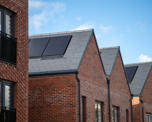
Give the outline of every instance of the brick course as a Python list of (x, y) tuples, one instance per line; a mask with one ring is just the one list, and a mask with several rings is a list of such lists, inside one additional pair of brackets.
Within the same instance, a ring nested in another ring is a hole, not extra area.
[(17, 39), (17, 62), (16, 66), (0, 61), (0, 78), (3, 79), (9, 80), (15, 82), (16, 82), (15, 93), (15, 104), (17, 121), (15, 122), (28, 122), (28, 0), (0, 0), (0, 5), (16, 13), (15, 20), (15, 36)]
[(76, 78), (76, 74), (68, 74), (64, 75), (45, 76), (37, 77), (30, 77), (29, 94), (29, 122), (78, 122), (78, 87)]

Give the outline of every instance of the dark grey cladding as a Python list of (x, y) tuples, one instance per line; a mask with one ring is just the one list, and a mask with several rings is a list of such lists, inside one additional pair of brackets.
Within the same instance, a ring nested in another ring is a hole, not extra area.
[(130, 67), (125, 67), (125, 70), (128, 83), (131, 83), (138, 68), (138, 66), (132, 66)]

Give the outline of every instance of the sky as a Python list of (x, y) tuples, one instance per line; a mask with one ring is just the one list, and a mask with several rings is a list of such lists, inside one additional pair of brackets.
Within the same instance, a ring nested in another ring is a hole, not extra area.
[(140, 62), (152, 61), (152, 0), (29, 0), (29, 35), (37, 34), (57, 32), (67, 31), (74, 30), (80, 30), (84, 29), (93, 28), (94, 30), (98, 45), (99, 48), (107, 47), (120, 46), (121, 53), (124, 63), (124, 64)]

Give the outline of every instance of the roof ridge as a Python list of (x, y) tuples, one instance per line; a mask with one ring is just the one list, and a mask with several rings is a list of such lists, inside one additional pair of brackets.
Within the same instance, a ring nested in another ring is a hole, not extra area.
[(108, 49), (116, 49), (121, 47), (119, 46), (115, 46), (111, 47), (104, 47), (99, 49), (99, 50)]
[(147, 61), (149, 62), (141, 62), (128, 64), (125, 64), (125, 66), (137, 65), (144, 64), (152, 64), (152, 61)]
[(49, 36), (59, 34), (66, 34), (76, 32), (80, 32), (93, 31), (95, 29), (91, 28), (88, 28), (90, 29), (77, 30), (73, 30), (60, 32), (44, 33), (40, 34), (34, 34), (29, 36), (29, 38), (39, 37), (44, 36)]

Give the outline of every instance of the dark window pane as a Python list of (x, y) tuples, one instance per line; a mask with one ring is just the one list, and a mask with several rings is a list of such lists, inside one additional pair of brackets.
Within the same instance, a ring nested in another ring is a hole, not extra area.
[(128, 82), (131, 83), (135, 74), (137, 70), (138, 66), (134, 66), (130, 67), (126, 67), (125, 70)]
[(101, 104), (98, 104), (98, 122), (101, 122), (101, 118), (102, 120), (101, 115), (102, 115), (101, 112), (102, 107), (101, 109)]
[(118, 119), (119, 115), (118, 116), (119, 112), (119, 108), (114, 106), (113, 105), (112, 111), (113, 115), (112, 116), (112, 122), (118, 122), (118, 121), (119, 117)]
[(152, 122), (152, 114), (146, 114), (146, 122)]
[(95, 107), (96, 115), (96, 122), (98, 122), (98, 105), (99, 104), (95, 103)]
[(64, 55), (64, 54), (71, 39), (71, 36), (62, 36), (58, 37), (51, 37), (50, 39), (47, 47), (43, 54), (43, 56), (51, 56), (60, 55)]
[(6, 23), (5, 28), (6, 34), (11, 35), (11, 15), (10, 14), (6, 14), (5, 19), (6, 20), (5, 25)]
[(2, 88), (2, 83), (0, 81), (0, 106), (2, 106), (2, 97), (1, 99), (2, 95), (2, 90), (1, 86)]
[(129, 112), (127, 108), (126, 111), (126, 122), (129, 122)]
[(0, 9), (0, 30), (1, 32), (2, 24), (2, 20), (1, 22), (2, 18), (2, 14), (1, 16), (2, 13)]
[(95, 103), (96, 117), (96, 122), (103, 122), (103, 104), (101, 102), (97, 102)]
[(11, 95), (11, 87), (9, 85), (5, 85), (5, 107), (10, 107)]
[(29, 57), (38, 57), (42, 56), (42, 54), (44, 50), (46, 47), (46, 46), (48, 43), (49, 38), (47, 37), (45, 38), (40, 38), (34, 39), (30, 39), (29, 46)]
[(81, 119), (82, 117), (82, 122), (86, 122), (86, 97), (84, 96), (82, 96), (81, 107), (81, 111), (82, 115)]

